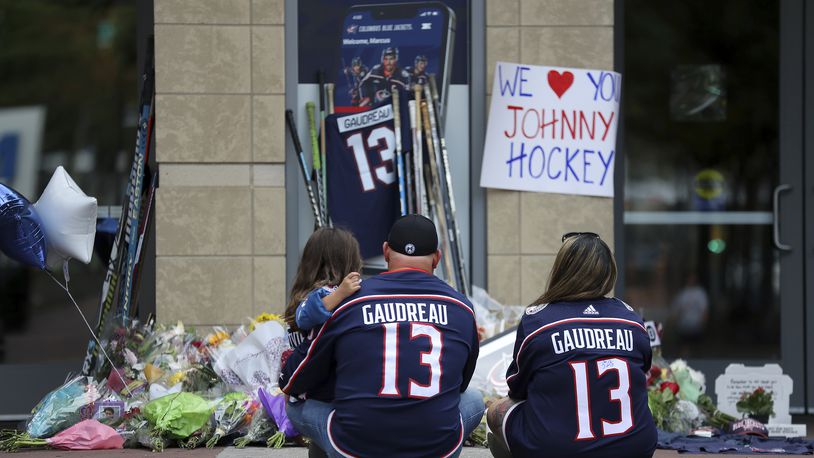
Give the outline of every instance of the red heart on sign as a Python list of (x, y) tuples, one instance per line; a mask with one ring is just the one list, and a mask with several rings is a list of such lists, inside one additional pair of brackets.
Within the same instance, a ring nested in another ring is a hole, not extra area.
[(569, 70), (561, 74), (558, 71), (552, 70), (548, 72), (547, 78), (549, 85), (559, 98), (573, 85), (574, 75)]

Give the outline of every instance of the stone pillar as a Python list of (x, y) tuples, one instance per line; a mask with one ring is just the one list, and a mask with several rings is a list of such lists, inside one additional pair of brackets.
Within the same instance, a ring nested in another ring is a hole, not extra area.
[(156, 152), (161, 174), (156, 206), (156, 310), (160, 322), (180, 320), (192, 325), (237, 324), (262, 311), (281, 312), (285, 304), (285, 222), (284, 75), (284, 0), (155, 0), (156, 98)]

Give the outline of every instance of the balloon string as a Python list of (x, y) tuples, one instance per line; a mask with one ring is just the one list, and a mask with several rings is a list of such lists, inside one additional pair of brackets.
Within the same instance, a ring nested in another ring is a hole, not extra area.
[(124, 388), (127, 392), (128, 395), (132, 396), (132, 393), (128, 387), (123, 376), (112, 361), (99, 339), (96, 335), (88, 321), (70, 292), (68, 288), (68, 284), (67, 277), (65, 285), (55, 278), (50, 271), (46, 269), (45, 272), (50, 277), (65, 291), (86, 325), (90, 333), (98, 345), (104, 356), (111, 365), (111, 367), (119, 377), (120, 381), (124, 384)]

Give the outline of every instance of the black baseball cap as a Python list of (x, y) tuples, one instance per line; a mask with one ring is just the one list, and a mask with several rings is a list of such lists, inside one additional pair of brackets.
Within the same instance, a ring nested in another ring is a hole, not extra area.
[(435, 225), (431, 220), (421, 215), (415, 214), (411, 214), (400, 217), (391, 228), (387, 241), (390, 248), (399, 253), (410, 256), (425, 256), (430, 255), (436, 252), (438, 248), (438, 237)]

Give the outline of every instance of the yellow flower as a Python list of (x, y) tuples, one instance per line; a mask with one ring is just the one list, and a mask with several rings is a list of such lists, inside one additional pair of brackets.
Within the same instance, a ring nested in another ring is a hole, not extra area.
[(186, 371), (179, 371), (174, 374), (168, 379), (168, 383), (170, 387), (182, 382), (186, 379)]
[(228, 333), (224, 331), (220, 330), (209, 335), (207, 339), (207, 343), (211, 346), (217, 346), (224, 341), (230, 337)]
[(268, 313), (262, 313), (253, 319), (252, 318), (249, 328), (250, 332), (254, 330), (256, 325), (260, 323), (271, 321), (277, 321), (283, 324), (283, 319), (280, 315), (276, 314)]

